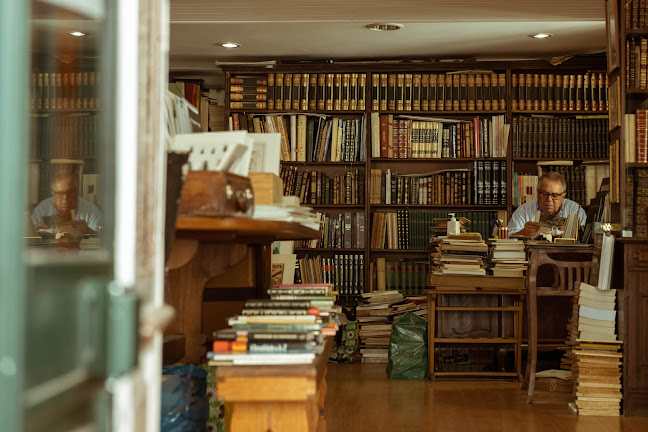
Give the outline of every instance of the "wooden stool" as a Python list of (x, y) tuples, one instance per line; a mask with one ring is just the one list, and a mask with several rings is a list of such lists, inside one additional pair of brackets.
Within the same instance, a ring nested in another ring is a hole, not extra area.
[[(573, 296), (574, 282), (589, 282), (593, 251), (592, 245), (583, 244), (567, 245), (545, 244), (527, 245), (529, 266), (526, 280), (527, 288), (528, 332), (528, 350), (527, 365), (522, 386), (523, 390), (528, 389), (527, 398), (527, 403), (532, 403), (533, 397), (537, 359), (537, 296)], [(550, 287), (541, 287), (537, 286), (538, 269), (544, 264), (550, 264), (556, 268), (559, 280)]]

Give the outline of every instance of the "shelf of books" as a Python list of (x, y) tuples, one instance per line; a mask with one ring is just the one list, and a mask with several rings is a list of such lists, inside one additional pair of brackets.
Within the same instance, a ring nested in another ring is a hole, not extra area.
[(613, 222), (619, 222), (623, 229), (632, 231), (634, 236), (643, 237), (648, 236), (647, 222), (645, 209), (648, 196), (647, 182), (648, 174), (648, 141), (646, 130), (648, 123), (648, 115), (645, 106), (648, 99), (648, 89), (646, 69), (646, 52), (648, 48), (648, 30), (642, 4), (637, 0), (625, 2), (614, 1), (607, 9), (616, 13), (617, 25), (610, 30), (616, 32), (620, 43), (615, 61), (608, 62), (611, 106), (614, 105), (616, 115), (611, 117), (609, 127), (611, 132), (610, 147), (610, 166), (619, 173), (610, 177), (610, 200), (612, 204)]
[[(283, 194), (298, 196), (301, 204), (320, 212), (321, 238), (296, 244), (295, 252), (305, 267), (300, 273), (335, 282), (335, 256), (341, 264), (349, 255), (350, 274), (362, 273), (363, 283), (352, 282), (346, 289), (351, 293), (387, 288), (377, 276), (385, 258), (393, 263), (414, 263), (427, 249), (431, 237), (444, 234), (450, 211), (466, 219), (465, 228), (490, 239), (495, 221), (507, 221), (514, 207), (533, 197), (539, 171), (550, 169), (562, 170), (579, 203), (588, 204), (590, 186), (586, 179), (597, 182), (608, 162), (608, 84), (602, 57), (567, 62), (554, 68), (539, 62), (494, 62), (486, 64), (446, 65), (380, 66), (308, 65), (280, 65), (273, 71), (243, 69), (227, 71), (228, 98), (226, 114), (232, 129), (281, 134)], [(333, 274), (324, 274), (330, 263), (333, 259)]]

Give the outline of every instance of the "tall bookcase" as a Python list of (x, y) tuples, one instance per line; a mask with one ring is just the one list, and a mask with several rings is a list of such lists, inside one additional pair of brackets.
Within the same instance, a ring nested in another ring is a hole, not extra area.
[[(470, 230), (481, 231), (487, 238), (491, 220), (505, 212), (508, 219), (514, 209), (513, 173), (538, 174), (537, 162), (547, 160), (572, 161), (577, 167), (587, 163), (607, 163), (607, 130), (600, 125), (606, 123), (607, 109), (592, 109), (591, 86), (587, 106), (582, 85), (587, 75), (589, 84), (593, 75), (605, 77), (605, 56), (575, 57), (558, 66), (538, 61), (512, 62), (404, 63), (397, 66), (377, 63), (362, 65), (281, 64), (271, 71), (254, 68), (227, 69), (226, 119), (234, 118), (235, 127), (254, 129), (253, 118), (283, 116), (288, 119), (283, 127), (287, 139), (298, 136), (300, 130), (291, 131), (290, 117), (309, 116), (362, 120), (359, 153), (356, 159), (343, 162), (317, 161), (282, 161), (283, 169), (321, 172), (329, 178), (358, 171), (365, 186), (353, 204), (306, 203), (334, 218), (346, 212), (362, 215), (364, 222), (364, 243), (362, 247), (319, 248), (297, 249), (297, 253), (327, 257), (352, 254), (364, 257), (364, 291), (371, 276), (370, 269), (378, 258), (384, 258), (388, 265), (403, 260), (415, 269), (417, 261), (427, 262), (426, 238), (435, 217), (447, 217), (448, 212), (456, 212), (473, 220)], [(509, 130), (507, 150), (499, 154), (494, 150), (493, 129), (499, 130), (502, 124), (517, 124), (534, 122), (537, 126), (528, 129), (527, 136), (537, 140), (536, 147), (561, 150), (568, 144), (574, 143), (573, 153), (540, 154), (514, 153), (513, 129)], [(574, 77), (572, 85), (565, 88), (566, 110), (548, 109), (549, 90), (543, 90), (542, 81), (550, 75)], [(399, 226), (408, 226), (411, 232), (396, 232), (402, 239), (390, 245), (388, 233), (382, 246), (371, 242), (377, 214), (379, 223), (392, 219)], [(519, 78), (523, 75), (538, 79), (537, 87), (529, 87), (532, 109), (521, 108), (517, 97), (520, 93)], [(388, 200), (385, 179), (388, 170), (403, 179), (413, 175), (426, 180), (416, 187), (411, 180), (396, 181), (393, 200)], [(277, 92), (277, 78), (291, 75), (290, 93), (285, 88)], [(269, 109), (269, 89), (282, 97), (281, 108), (274, 97)], [(416, 290), (416, 276), (409, 275), (404, 284)], [(299, 100), (284, 104), (287, 93), (291, 99), (297, 90), (300, 94)], [(358, 94), (355, 102), (344, 100), (347, 94)], [(254, 77), (244, 90), (242, 77)], [(607, 88), (600, 88), (600, 98), (607, 99)], [(581, 153), (594, 146), (598, 152), (586, 155)], [(454, 138), (444, 144), (443, 132)], [(298, 74), (300, 85), (295, 85), (294, 77)], [(305, 74), (310, 85), (304, 87)], [(364, 74), (365, 79), (361, 86), (359, 79)], [(429, 200), (418, 200), (425, 194)], [(402, 133), (397, 138), (394, 129)], [(241, 125), (243, 116), (247, 125)]]

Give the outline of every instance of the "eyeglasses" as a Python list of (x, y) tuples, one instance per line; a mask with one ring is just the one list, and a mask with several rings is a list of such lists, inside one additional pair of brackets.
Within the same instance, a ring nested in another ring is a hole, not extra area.
[(550, 196), (553, 200), (557, 200), (561, 198), (565, 193), (566, 192), (558, 193), (550, 193), (542, 191), (539, 191), (538, 194), (541, 198), (546, 199), (548, 199)]
[(57, 198), (70, 197), (74, 196), (77, 192), (73, 190), (68, 190), (70, 191), (52, 191), (53, 195)]

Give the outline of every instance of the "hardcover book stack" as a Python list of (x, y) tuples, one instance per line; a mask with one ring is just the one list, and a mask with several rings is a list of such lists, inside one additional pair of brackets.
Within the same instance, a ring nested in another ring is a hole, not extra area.
[(621, 372), (620, 368), (622, 354), (618, 352), (621, 346), (615, 333), (616, 319), (616, 290), (602, 290), (585, 283), (580, 283), (575, 289), (577, 301), (574, 307), (577, 311), (576, 318), (570, 327), (570, 345), (572, 374), (575, 378), (575, 388), (576, 404), (580, 415), (599, 415), (618, 416), (620, 411), (621, 391)]
[(284, 73), (279, 72), (267, 74), (268, 90), (268, 109), (287, 110), (352, 111), (365, 109), (365, 90), (367, 83), (367, 74), (354, 72), (344, 73)]
[(493, 276), (500, 277), (523, 277), (528, 266), (528, 262), (526, 259), (525, 247), (524, 242), (517, 239), (490, 239), (490, 270)]
[(432, 255), (432, 262), (435, 267), (432, 272), (439, 274), (476, 275), (486, 275), (484, 259), (488, 256), (488, 246), (482, 239), (480, 233), (465, 233), (463, 234), (450, 235), (441, 239)]
[(518, 206), (537, 198), (536, 188), (537, 189), (538, 175), (522, 175), (517, 173), (513, 173), (513, 186), (512, 190), (513, 194), (512, 200), (514, 206)]
[(302, 258), (298, 259), (298, 269), (296, 279), (304, 284), (332, 284), (337, 292), (344, 295), (360, 295), (364, 290), (364, 254), (337, 254), (332, 258), (318, 256), (311, 258), (307, 255)]
[(505, 124), (503, 115), (496, 116), (474, 117), (470, 120), (456, 120), (436, 118), (414, 117), (402, 117), (372, 113), (372, 157), (379, 158), (411, 159), (462, 158), (474, 157), (479, 158), (506, 157), (508, 140), (509, 126)]
[(268, 108), (267, 102), (268, 98), (268, 80), (266, 76), (262, 75), (240, 75), (231, 78), (230, 83), (229, 104), (231, 109), (264, 109)]
[(604, 72), (596, 73), (592, 72), (584, 74), (571, 74), (565, 75), (533, 73), (512, 73), (511, 78), (511, 102), (513, 110), (530, 111), (607, 111), (607, 76)]
[(607, 116), (577, 116), (573, 118), (557, 118), (542, 116), (544, 117), (517, 117), (512, 120), (511, 131), (514, 158), (607, 158), (609, 153), (608, 143)]
[(324, 336), (334, 335), (338, 328), (337, 314), (341, 310), (333, 304), (333, 300), (323, 300), (334, 295), (306, 295), (312, 292), (333, 293), (330, 286), (323, 285), (318, 287), (283, 286), (281, 292), (289, 290), (295, 294), (276, 294), (277, 297), (291, 297), (285, 300), (247, 300), (241, 314), (229, 319), (228, 324), (232, 327), (214, 333), (213, 349), (208, 355), (210, 366), (230, 365), (305, 364), (311, 363), (323, 350)]
[(356, 308), (356, 317), (359, 329), (359, 345), (363, 363), (387, 363), (393, 316), (411, 310), (418, 309), (414, 303), (402, 303), (405, 297), (397, 291), (376, 291), (371, 293), (364, 293), (362, 297), (365, 304), (359, 304)]
[(230, 115), (231, 123), (231, 130), (245, 130), (256, 133), (280, 133), (282, 153), (281, 157), (283, 161), (312, 162), (356, 162), (365, 160), (364, 141), (364, 123), (363, 118), (341, 118), (328, 115), (265, 114), (239, 113), (235, 112)]
[(364, 213), (360, 212), (345, 212), (334, 218), (323, 213), (318, 213), (320, 224), (320, 232), (321, 236), (319, 241), (315, 240), (300, 242), (296, 243), (296, 247), (336, 248), (363, 249), (365, 245), (365, 222)]
[(298, 196), (301, 204), (327, 205), (332, 204), (353, 204), (360, 205), (364, 204), (364, 172), (357, 169), (347, 171), (343, 174), (331, 177), (320, 171), (303, 171), (293, 167), (282, 166), (279, 171), (284, 185), (284, 195)]
[(371, 106), (372, 110), (421, 111), (441, 111), (506, 110), (506, 74), (493, 72), (483, 73), (472, 73), (468, 71), (441, 73), (374, 73), (371, 77), (372, 94)]

